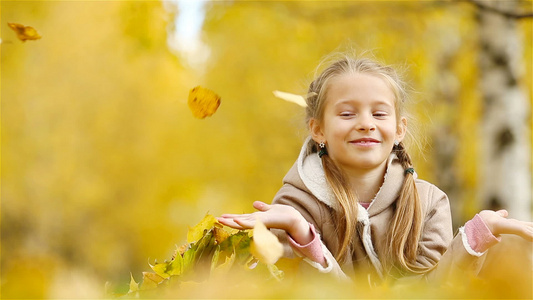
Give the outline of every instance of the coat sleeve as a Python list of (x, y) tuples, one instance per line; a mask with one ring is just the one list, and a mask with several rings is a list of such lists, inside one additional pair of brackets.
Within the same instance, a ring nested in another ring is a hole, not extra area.
[[(324, 209), (321, 204), (307, 193), (289, 184), (285, 184), (275, 196), (272, 204), (277, 204), (288, 205), (296, 209), (308, 222), (314, 226), (320, 239), (321, 246), (327, 265), (325, 268), (318, 263), (311, 260), (305, 257), (303, 259), (306, 263), (321, 273), (328, 273), (342, 280), (348, 280), (348, 276), (343, 271), (331, 252), (326, 246), (321, 238), (322, 227), (322, 223), (324, 219)], [(298, 252), (294, 251), (290, 245), (287, 234), (284, 230), (276, 229), (270, 229), (276, 235), (283, 246), (284, 250), (284, 256), (288, 258), (294, 258), (298, 256)]]
[(431, 185), (426, 190), (427, 195), (419, 195), (423, 198), (429, 199), (424, 204), (426, 205), (425, 212), (425, 216), (422, 230), (422, 234), (419, 243), (419, 254), (417, 258), (417, 264), (423, 268), (433, 268), (441, 259), (451, 242), (453, 237), (452, 222), (449, 200), (446, 194), (439, 189), (435, 185)]
[(432, 194), (429, 199), (434, 199), (434, 204), (427, 215), (423, 231), (422, 241), (421, 242), (423, 255), (419, 257), (418, 261), (421, 265), (433, 268), (426, 275), (427, 280), (442, 282), (454, 277), (460, 273), (464, 275), (467, 272), (471, 274), (478, 273), (481, 265), (483, 264), (484, 257), (477, 257), (469, 254), (464, 245), (463, 236), (459, 232), (454, 238), (453, 235), (450, 206), (446, 194), (434, 186), (430, 191)]
[(479, 281), (471, 280), (474, 278), (484, 281), (483, 287), (492, 287), (493, 292), (496, 286), (505, 287), (512, 287), (512, 289), (506, 291), (501, 295), (505, 298), (523, 298), (531, 299), (532, 292), (533, 264), (533, 247), (531, 242), (514, 235), (501, 235), (502, 241), (492, 246), (480, 256), (473, 255), (466, 250), (463, 238), (463, 233), (458, 233), (451, 243), (448, 249), (435, 269), (428, 274), (427, 279), (431, 282), (441, 284), (458, 284), (467, 290), (472, 283), (476, 289), (480, 287), (474, 284)]

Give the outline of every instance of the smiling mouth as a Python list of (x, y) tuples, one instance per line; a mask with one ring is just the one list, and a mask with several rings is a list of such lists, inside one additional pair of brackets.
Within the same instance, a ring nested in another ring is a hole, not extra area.
[(375, 139), (369, 138), (361, 138), (363, 139), (359, 139), (351, 141), (349, 142), (352, 144), (364, 146), (370, 146), (380, 144), (381, 142)]

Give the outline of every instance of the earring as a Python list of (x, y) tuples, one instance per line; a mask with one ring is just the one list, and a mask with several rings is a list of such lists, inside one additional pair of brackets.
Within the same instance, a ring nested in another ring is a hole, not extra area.
[(321, 158), (323, 158), (321, 157), (328, 154), (327, 149), (325, 146), (325, 142), (320, 142), (318, 146), (320, 147), (320, 150), (318, 154), (320, 159)]
[(394, 142), (395, 147), (396, 146), (398, 146), (400, 142), (396, 140)]

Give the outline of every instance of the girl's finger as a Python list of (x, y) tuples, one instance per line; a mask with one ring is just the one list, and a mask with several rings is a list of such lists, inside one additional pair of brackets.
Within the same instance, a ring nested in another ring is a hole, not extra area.
[(232, 228), (241, 230), (244, 229), (241, 224), (236, 223), (234, 219), (230, 218), (231, 219), (223, 218), (217, 218), (218, 222), (222, 224)]
[(266, 211), (270, 209), (271, 207), (271, 205), (269, 205), (263, 202), (259, 201), (255, 201), (253, 204), (253, 207), (258, 210), (261, 211)]
[(226, 218), (230, 219), (246, 217), (250, 216), (250, 214), (224, 214), (219, 217), (221, 218)]
[(507, 218), (508, 216), (508, 211), (504, 209), (500, 210), (499, 209), (496, 213), (500, 215), (502, 217)]
[(244, 219), (238, 218), (240, 219), (234, 219), (234, 222), (238, 225), (242, 227), (242, 229), (250, 229), (254, 227), (256, 222), (254, 218), (242, 218)]
[(525, 239), (529, 241), (533, 242), (533, 223), (531, 222), (521, 222), (522, 234), (518, 234), (521, 236)]

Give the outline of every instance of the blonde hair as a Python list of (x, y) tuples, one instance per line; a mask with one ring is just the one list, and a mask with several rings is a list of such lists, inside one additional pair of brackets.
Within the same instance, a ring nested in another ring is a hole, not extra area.
[[(405, 180), (398, 199), (394, 205), (394, 211), (393, 220), (387, 233), (388, 249), (384, 259), (392, 266), (396, 264), (412, 272), (422, 272), (426, 270), (416, 265), (416, 260), (422, 225), (422, 219), (420, 201), (417, 191), (413, 174), (406, 173)], [(401, 116), (405, 115), (404, 109), (408, 94), (403, 81), (392, 67), (382, 65), (372, 59), (364, 58), (357, 59), (347, 55), (343, 56), (332, 63), (319, 74), (310, 85), (307, 98), (306, 119), (308, 125), (312, 119), (322, 122), (329, 84), (330, 80), (344, 74), (364, 73), (382, 78), (389, 85), (395, 96), (395, 109), (398, 122)], [(358, 211), (357, 198), (341, 169), (337, 167), (333, 160), (327, 155), (322, 155), (322, 161), (327, 180), (342, 209), (333, 213), (336, 221), (336, 230), (340, 240), (340, 248), (336, 256), (337, 261), (345, 261), (353, 242), (353, 237), (356, 233), (357, 215)], [(404, 169), (412, 167), (411, 159), (402, 142), (393, 149)], [(317, 152), (317, 144), (311, 143), (309, 152)]]

